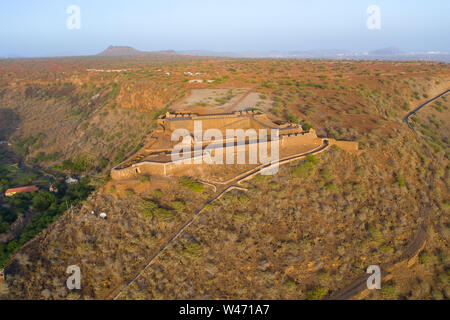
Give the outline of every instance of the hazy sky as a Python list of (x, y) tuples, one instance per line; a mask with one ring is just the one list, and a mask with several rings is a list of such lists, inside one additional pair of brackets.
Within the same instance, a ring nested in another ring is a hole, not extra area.
[[(271, 0), (69, 0), (0, 0), (0, 56), (20, 55), (24, 57), (35, 56), (76, 55), (96, 54), (110, 45), (129, 45), (141, 50), (192, 50), (200, 49), (222, 51), (251, 51), (333, 49), (345, 49), (355, 51), (368, 51), (394, 45), (405, 51), (441, 51), (450, 52), (450, 0)], [(365, 24), (369, 17), (366, 11), (370, 5), (377, 5), (381, 10), (381, 30), (369, 30)], [(66, 11), (70, 5), (77, 5), (81, 10), (81, 29), (69, 30), (66, 23), (69, 16)]]

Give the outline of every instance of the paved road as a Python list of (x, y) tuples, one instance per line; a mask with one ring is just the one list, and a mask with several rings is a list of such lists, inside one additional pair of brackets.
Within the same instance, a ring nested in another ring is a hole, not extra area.
[[(408, 262), (416, 256), (425, 246), (427, 238), (427, 233), (426, 229), (428, 222), (428, 216), (426, 208), (422, 208), (422, 215), (425, 221), (416, 236), (409, 245), (398, 262), (386, 268), (390, 270), (403, 263)], [(370, 274), (366, 274), (355, 280), (348, 286), (329, 298), (329, 300), (347, 300), (352, 298), (366, 290), (367, 290), (367, 280)], [(413, 128), (409, 122), (410, 117), (429, 104), (450, 92), (450, 89), (425, 102), (407, 114), (403, 119), (410, 129), (415, 133)], [(392, 274), (382, 267), (381, 273), (384, 280)]]
[(409, 127), (411, 129), (414, 131), (413, 127), (410, 125), (409, 120), (411, 116), (415, 114), (420, 110), (429, 104), (440, 98), (450, 92), (450, 89), (447, 90), (433, 98), (425, 102), (418, 107), (407, 114), (403, 119), (403, 120)]

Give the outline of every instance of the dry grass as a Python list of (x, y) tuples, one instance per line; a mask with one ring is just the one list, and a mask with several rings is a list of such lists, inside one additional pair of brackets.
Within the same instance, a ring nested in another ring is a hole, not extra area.
[[(258, 177), (248, 183), (249, 193), (235, 192), (228, 194), (212, 206), (171, 245), (143, 275), (125, 291), (124, 298), (151, 299), (209, 298), (316, 299), (333, 294), (364, 273), (368, 265), (397, 260), (419, 227), (425, 210), (430, 213), (429, 241), (421, 261), (408, 275), (421, 279), (415, 282), (399, 275), (377, 298), (448, 298), (448, 155), (446, 123), (421, 120), (430, 129), (422, 135), (442, 142), (422, 143), (400, 120), (406, 112), (449, 84), (450, 66), (446, 64), (419, 62), (377, 62), (217, 59), (181, 59), (174, 61), (140, 58), (126, 60), (89, 58), (85, 59), (19, 60), (1, 61), (0, 86), (0, 107), (18, 116), (18, 130), (8, 129), (8, 138), (37, 137), (23, 154), (30, 159), (41, 153), (61, 153), (59, 160), (41, 160), (41, 166), (50, 166), (81, 154), (92, 158), (95, 171), (104, 171), (139, 148), (152, 128), (153, 118), (188, 94), (190, 89), (255, 88), (255, 92), (273, 102), (269, 108), (274, 120), (307, 120), (315, 126), (318, 133), (339, 139), (356, 140), (365, 151), (360, 157), (334, 149), (319, 156), (317, 164), (295, 164), (283, 168), (278, 175), (270, 178)], [(209, 187), (202, 193), (191, 192), (174, 181), (153, 183), (150, 181), (134, 181), (113, 187), (110, 183), (96, 191), (83, 207), (70, 210), (30, 245), (19, 252), (8, 271), (9, 298), (94, 299), (109, 297), (138, 272), (165, 241), (213, 195)], [(65, 269), (72, 264), (79, 264), (84, 275), (81, 292), (69, 293), (65, 287)], [(204, 73), (206, 79), (215, 79), (213, 83), (193, 84), (185, 81), (187, 71)], [(87, 73), (87, 68), (131, 70), (121, 74)], [(109, 213), (106, 221), (90, 214), (92, 209)], [(106, 158), (106, 167), (99, 166), (101, 157)]]

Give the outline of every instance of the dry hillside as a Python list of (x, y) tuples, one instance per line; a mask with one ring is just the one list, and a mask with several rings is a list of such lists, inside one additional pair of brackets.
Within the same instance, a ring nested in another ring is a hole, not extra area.
[[(370, 298), (449, 299), (448, 274), (449, 159), (448, 132), (449, 97), (441, 99), (414, 118), (415, 135), (402, 120), (403, 116), (422, 102), (450, 87), (450, 68), (449, 64), (420, 62), (358, 62), (342, 61), (172, 58), (94, 58), (73, 59), (0, 60), (0, 113), (10, 118), (5, 124), (0, 118), (0, 134), (13, 143), (12, 150), (34, 164), (47, 170), (64, 170), (63, 161), (68, 159), (85, 164), (81, 169), (85, 175), (101, 177), (89, 199), (69, 210), (15, 255), (6, 268), (8, 290), (3, 290), (5, 298), (26, 299), (109, 299), (121, 291), (120, 299), (320, 299), (333, 296), (362, 275), (370, 264), (391, 265), (399, 260), (422, 226), (426, 226), (428, 241), (416, 264), (409, 270), (394, 276), (380, 292), (371, 293)], [(106, 178), (108, 170), (144, 145), (158, 115), (186, 97), (192, 89), (233, 89), (250, 88), (264, 101), (270, 101), (269, 113), (273, 120), (300, 121), (315, 128), (320, 135), (338, 139), (358, 141), (363, 152), (356, 156), (335, 147), (324, 153), (284, 167), (273, 177), (257, 177), (247, 183), (248, 192), (234, 191), (209, 205), (198, 217), (130, 286), (126, 286), (183, 224), (191, 218), (214, 197), (214, 190), (188, 179), (144, 177), (138, 180), (116, 183)], [(81, 291), (69, 292), (65, 286), (67, 265), (80, 265), (83, 278)], [(91, 214), (92, 210), (109, 214), (105, 221)], [(185, 72), (201, 73), (191, 77)], [(189, 82), (199, 77), (203, 82)]]

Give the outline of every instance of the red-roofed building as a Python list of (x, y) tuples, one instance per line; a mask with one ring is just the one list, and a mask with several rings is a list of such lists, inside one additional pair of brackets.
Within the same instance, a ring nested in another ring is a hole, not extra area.
[(40, 189), (36, 186), (25, 186), (27, 187), (14, 188), (6, 190), (5, 195), (6, 197), (10, 197), (16, 194), (23, 193), (31, 192), (35, 192), (39, 190)]

